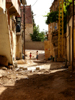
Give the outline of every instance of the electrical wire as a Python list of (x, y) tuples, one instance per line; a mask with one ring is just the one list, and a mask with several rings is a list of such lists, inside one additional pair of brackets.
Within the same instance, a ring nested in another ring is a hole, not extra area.
[(36, 0), (36, 1), (32, 6), (32, 7), (36, 4), (38, 0)]

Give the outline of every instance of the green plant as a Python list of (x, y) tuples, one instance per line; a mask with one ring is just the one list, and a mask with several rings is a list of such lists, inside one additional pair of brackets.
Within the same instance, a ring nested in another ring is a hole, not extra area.
[(32, 41), (44, 41), (45, 40), (45, 36), (44, 32), (39, 32), (39, 26), (34, 26), (33, 30), (33, 34), (30, 34)]
[(51, 23), (59, 21), (58, 20), (58, 11), (53, 11), (49, 13), (46, 13), (48, 14), (44, 17), (47, 17), (46, 22), (46, 24), (50, 24)]
[[(67, 25), (67, 16), (69, 16), (70, 15), (68, 11), (68, 9), (71, 2), (72, 4), (72, 0), (65, 0), (63, 5), (64, 13), (64, 33), (66, 33)], [(45, 22), (47, 25), (51, 23), (56, 22), (58, 21), (58, 17), (59, 11), (53, 11), (48, 13), (46, 13), (48, 14), (44, 16), (47, 17), (46, 22)]]

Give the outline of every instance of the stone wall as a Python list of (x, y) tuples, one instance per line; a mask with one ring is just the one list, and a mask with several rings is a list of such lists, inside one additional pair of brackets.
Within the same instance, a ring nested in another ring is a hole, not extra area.
[(27, 42), (26, 40), (25, 45), (26, 50), (27, 49), (38, 50), (44, 50), (44, 42), (34, 42), (30, 41), (29, 43), (29, 41)]
[(25, 27), (26, 28), (25, 31), (25, 41), (31, 41), (30, 33), (31, 34), (33, 34), (33, 24), (26, 24)]
[(17, 35), (16, 38), (16, 57), (17, 59), (21, 59), (22, 57), (22, 36), (21, 35)]

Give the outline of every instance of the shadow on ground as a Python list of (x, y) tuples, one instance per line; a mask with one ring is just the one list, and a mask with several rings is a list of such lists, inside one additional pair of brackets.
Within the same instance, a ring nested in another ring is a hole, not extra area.
[(63, 72), (58, 72), (50, 74), (37, 74), (30, 76), (29, 75), (27, 79), (25, 79), (17, 80), (15, 84), (15, 86), (8, 86), (6, 90), (0, 95), (0, 100), (75, 100), (75, 84), (74, 86), (75, 82), (75, 74), (71, 75), (72, 74), (67, 71), (61, 71)]

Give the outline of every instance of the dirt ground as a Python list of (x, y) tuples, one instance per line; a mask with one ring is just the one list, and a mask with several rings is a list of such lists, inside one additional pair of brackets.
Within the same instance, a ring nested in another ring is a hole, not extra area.
[[(75, 73), (72, 73), (67, 70), (69, 69), (64, 68), (52, 70), (48, 69), (36, 70), (34, 72), (23, 69), (16, 70), (18, 69), (16, 68), (12, 69), (10, 69), (4, 70), (0, 69), (0, 100), (75, 100)], [(43, 64), (49, 64), (47, 65), (51, 64), (48, 62), (42, 63)], [(56, 64), (53, 65), (56, 66), (57, 62)], [(37, 62), (36, 64), (38, 64)]]

